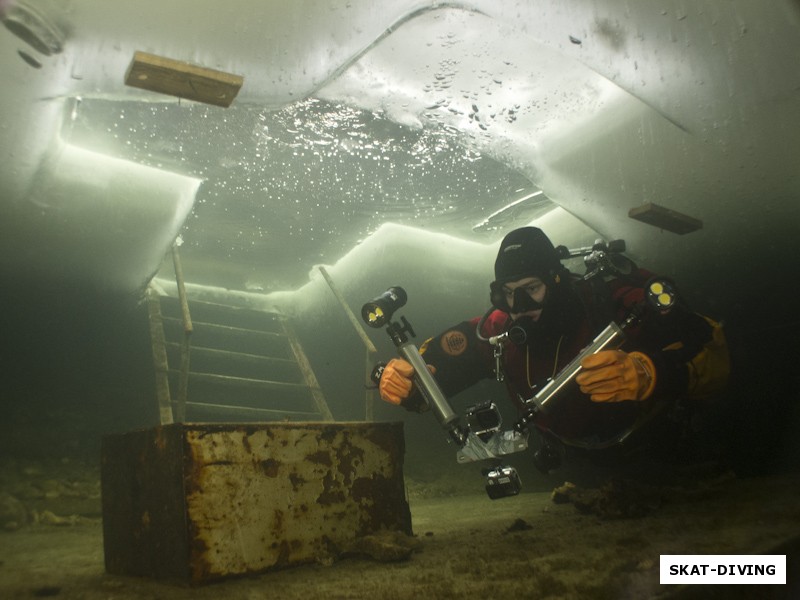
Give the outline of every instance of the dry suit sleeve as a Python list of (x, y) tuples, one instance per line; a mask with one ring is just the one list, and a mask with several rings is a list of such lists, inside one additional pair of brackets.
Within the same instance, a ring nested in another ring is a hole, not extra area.
[(665, 317), (653, 317), (649, 323), (645, 323), (636, 345), (652, 358), (656, 367), (657, 377), (656, 394), (679, 395), (695, 399), (705, 398), (723, 390), (727, 384), (730, 373), (730, 362), (727, 344), (721, 324), (699, 314), (679, 309)]
[(487, 343), (479, 341), (475, 331), (476, 323), (472, 321), (464, 321), (425, 342), (420, 350), (424, 360), (435, 368), (435, 377), (445, 395), (450, 397), (492, 375), (490, 350)]

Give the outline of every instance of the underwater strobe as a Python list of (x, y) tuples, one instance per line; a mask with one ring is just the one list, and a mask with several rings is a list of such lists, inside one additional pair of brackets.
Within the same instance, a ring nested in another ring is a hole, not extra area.
[[(400, 317), (400, 323), (391, 321), (394, 313), (405, 305), (408, 296), (403, 288), (395, 286), (363, 305), (361, 312), (362, 318), (368, 326), (375, 328), (386, 326), (386, 330), (402, 357), (414, 367), (414, 381), (437, 419), (456, 444), (463, 447), (466, 442), (467, 434), (459, 424), (459, 417), (453, 410), (429, 370), (417, 347), (409, 341), (408, 335), (415, 338), (415, 334), (409, 322), (404, 317)], [(373, 372), (373, 379), (379, 378), (382, 373), (382, 365)]]
[(391, 321), (393, 314), (407, 303), (407, 295), (404, 289), (398, 286), (390, 288), (385, 292), (372, 300), (364, 304), (361, 310), (362, 318), (369, 327), (377, 328), (382, 327)]

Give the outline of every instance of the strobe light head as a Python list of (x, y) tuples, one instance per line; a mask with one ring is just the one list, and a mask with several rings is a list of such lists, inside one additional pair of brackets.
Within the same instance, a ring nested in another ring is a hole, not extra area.
[(647, 283), (647, 299), (651, 307), (658, 311), (661, 314), (666, 314), (671, 310), (677, 301), (677, 295), (674, 284), (670, 280), (654, 278)]
[(394, 313), (406, 304), (407, 299), (407, 295), (404, 289), (398, 286), (388, 288), (385, 292), (363, 305), (361, 311), (362, 318), (367, 325), (374, 328), (378, 328), (382, 327), (390, 322)]

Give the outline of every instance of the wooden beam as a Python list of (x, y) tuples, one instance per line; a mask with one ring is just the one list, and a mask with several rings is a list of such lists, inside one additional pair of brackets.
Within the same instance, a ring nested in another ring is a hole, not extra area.
[(653, 203), (648, 203), (643, 205), (629, 210), (628, 217), (632, 218), (659, 228), (667, 230), (682, 235), (703, 228), (702, 221), (676, 211), (661, 206)]
[(308, 388), (310, 389), (315, 407), (324, 421), (334, 421), (333, 416), (328, 406), (322, 391), (305, 353), (297, 337), (287, 319), (283, 318), (281, 322), (290, 344), (293, 353), (306, 382)]
[(229, 107), (243, 85), (243, 77), (155, 55), (136, 51), (125, 76), (125, 85), (223, 107)]

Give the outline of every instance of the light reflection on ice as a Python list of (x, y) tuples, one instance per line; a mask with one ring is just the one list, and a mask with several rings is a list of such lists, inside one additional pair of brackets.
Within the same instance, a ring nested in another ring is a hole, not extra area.
[(227, 286), (241, 289), (254, 270), (273, 282), (271, 290), (295, 287), (303, 282), (311, 264), (336, 261), (384, 223), (392, 222), (450, 234), (474, 236), (472, 227), (508, 202), (517, 189), (536, 191), (526, 178), (463, 144), (460, 132), (450, 127), (407, 128), (390, 121), (382, 111), (365, 111), (316, 99), (303, 100), (276, 112), (252, 107), (234, 107), (223, 113), (201, 105), (179, 104), (146, 105), (86, 99), (70, 132), (74, 142), (89, 148), (107, 131), (113, 131), (115, 146), (104, 151), (139, 162), (184, 173), (204, 180), (184, 232), (186, 244), (182, 250), (190, 274), (193, 262), (203, 261), (217, 277), (213, 264), (221, 259), (230, 265), (224, 270)]

